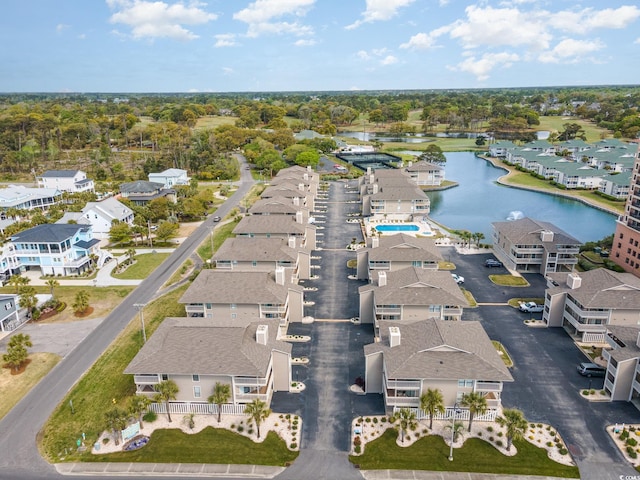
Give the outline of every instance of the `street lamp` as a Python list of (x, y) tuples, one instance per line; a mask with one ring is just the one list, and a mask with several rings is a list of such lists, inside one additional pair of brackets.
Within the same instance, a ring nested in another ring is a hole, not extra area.
[(147, 339), (146, 337), (146, 333), (144, 321), (144, 317), (143, 310), (146, 305), (146, 304), (135, 303), (137, 304), (132, 305), (137, 308), (139, 312), (141, 321), (141, 325), (143, 337), (143, 343), (146, 343)]
[(453, 447), (455, 431), (455, 421), (457, 416), (458, 408), (458, 403), (456, 402), (453, 407), (452, 423), (451, 428), (451, 436), (450, 451), (448, 459), (449, 461), (453, 461)]
[(210, 231), (210, 241), (211, 253), (211, 257), (213, 257), (214, 251), (214, 246), (213, 239), (214, 239), (213, 235), (214, 227), (212, 226), (209, 227)]

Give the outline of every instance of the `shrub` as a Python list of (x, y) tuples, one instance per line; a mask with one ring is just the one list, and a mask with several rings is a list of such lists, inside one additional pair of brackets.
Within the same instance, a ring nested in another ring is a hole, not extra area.
[(356, 454), (360, 454), (361, 452), (361, 446), (356, 446), (355, 448), (354, 446), (354, 451)]
[(386, 417), (382, 417), (380, 420), (381, 423), (386, 423), (387, 419)]
[(295, 450), (297, 447), (297, 443), (291, 443), (290, 445), (290, 449)]
[(156, 413), (152, 411), (149, 411), (143, 415), (143, 421), (147, 423), (151, 423), (157, 420), (157, 415)]
[(629, 437), (629, 433), (626, 429), (622, 431), (619, 436), (620, 440), (625, 440)]
[(588, 391), (590, 390), (586, 390), (586, 389), (582, 391), (582, 393), (584, 396), (588, 396), (590, 392)]
[(497, 435), (498, 437), (502, 437), (503, 436), (503, 432), (498, 432)]
[(244, 431), (244, 427), (241, 425), (237, 427), (237, 431), (240, 433)]
[(554, 444), (552, 443), (554, 442), (548, 441), (546, 444), (547, 447), (553, 447)]
[(546, 430), (549, 431), (550, 431), (551, 427), (548, 425), (547, 424)]
[(552, 430), (548, 433), (552, 436), (555, 437), (556, 433), (556, 432)]
[(354, 446), (358, 446), (361, 445), (361, 440), (360, 436), (356, 436), (354, 439), (353, 444), (354, 442)]
[(634, 438), (630, 437), (626, 440), (626, 445), (634, 446), (634, 447), (638, 445), (638, 441)]
[(501, 447), (503, 446), (503, 442), (500, 440), (498, 440), (495, 442), (496, 446)]
[(482, 433), (480, 430), (477, 435), (479, 436), (477, 437), (482, 437)]
[(492, 436), (491, 436), (487, 439), (491, 442), (495, 441), (494, 440), (494, 437)]
[(537, 426), (538, 428), (542, 428), (543, 425), (540, 423), (538, 423)]
[(559, 450), (559, 454), (563, 455), (567, 455), (568, 451), (566, 448), (560, 448)]
[(253, 429), (251, 428), (249, 429), (248, 429), (247, 433), (250, 435), (254, 434), (253, 433)]
[(110, 439), (108, 437), (104, 437), (102, 440), (102, 443), (105, 445), (109, 443)]
[(378, 418), (376, 417), (373, 418), (373, 423), (376, 424), (378, 423)]
[(595, 389), (592, 389), (588, 392), (592, 395), (595, 395), (596, 392)]
[(365, 417), (365, 422), (368, 423), (370, 423), (371, 422), (371, 418), (367, 417), (366, 419)]
[(638, 455), (637, 455), (636, 451), (632, 450), (631, 451), (627, 453), (629, 454), (630, 458), (635, 459), (636, 459)]
[(533, 423), (531, 423), (530, 426), (531, 428), (535, 428), (535, 424)]
[(534, 440), (536, 438), (532, 435), (531, 435), (528, 437), (530, 440)]
[(487, 429), (488, 432), (493, 432), (493, 428), (492, 426), (488, 426)]

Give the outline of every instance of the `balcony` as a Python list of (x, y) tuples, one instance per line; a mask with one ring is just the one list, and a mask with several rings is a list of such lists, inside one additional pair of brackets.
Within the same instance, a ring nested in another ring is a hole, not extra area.
[(489, 392), (501, 392), (503, 389), (503, 384), (500, 382), (487, 382), (477, 381), (475, 389), (476, 391)]
[(398, 393), (394, 390), (389, 390), (389, 389), (385, 391), (385, 404), (389, 407), (419, 407), (420, 403), (420, 398), (416, 396), (416, 397), (407, 396), (406, 394)]
[(385, 315), (389, 315), (400, 316), (402, 313), (402, 308), (400, 307), (392, 307), (376, 306), (375, 309), (375, 315), (378, 316)]
[(154, 385), (159, 383), (158, 374), (135, 374), (134, 377), (134, 383), (137, 385)]

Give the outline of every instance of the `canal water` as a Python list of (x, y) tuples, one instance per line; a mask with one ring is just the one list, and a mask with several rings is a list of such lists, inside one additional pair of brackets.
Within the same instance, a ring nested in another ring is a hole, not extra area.
[(525, 217), (550, 222), (582, 242), (599, 240), (614, 233), (617, 216), (607, 213), (574, 200), (531, 191), (507, 187), (497, 184), (496, 180), (506, 171), (495, 167), (487, 161), (468, 152), (446, 153), (445, 178), (458, 183), (458, 186), (447, 190), (427, 193), (431, 201), (431, 218), (446, 227), (483, 233), (485, 238), (484, 242), (492, 243), (492, 222), (509, 220)]

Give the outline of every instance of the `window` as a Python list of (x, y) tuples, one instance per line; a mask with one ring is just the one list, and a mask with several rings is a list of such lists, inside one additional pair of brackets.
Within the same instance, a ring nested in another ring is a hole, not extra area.
[(168, 374), (161, 374), (161, 380), (163, 381), (167, 381), (168, 379)]
[(467, 388), (473, 387), (473, 380), (458, 380), (458, 387)]
[(199, 386), (194, 386), (193, 388), (194, 398), (200, 398), (201, 396), (201, 387)]
[(193, 374), (192, 377), (192, 381), (194, 382), (198, 382), (200, 381), (199, 374)]

